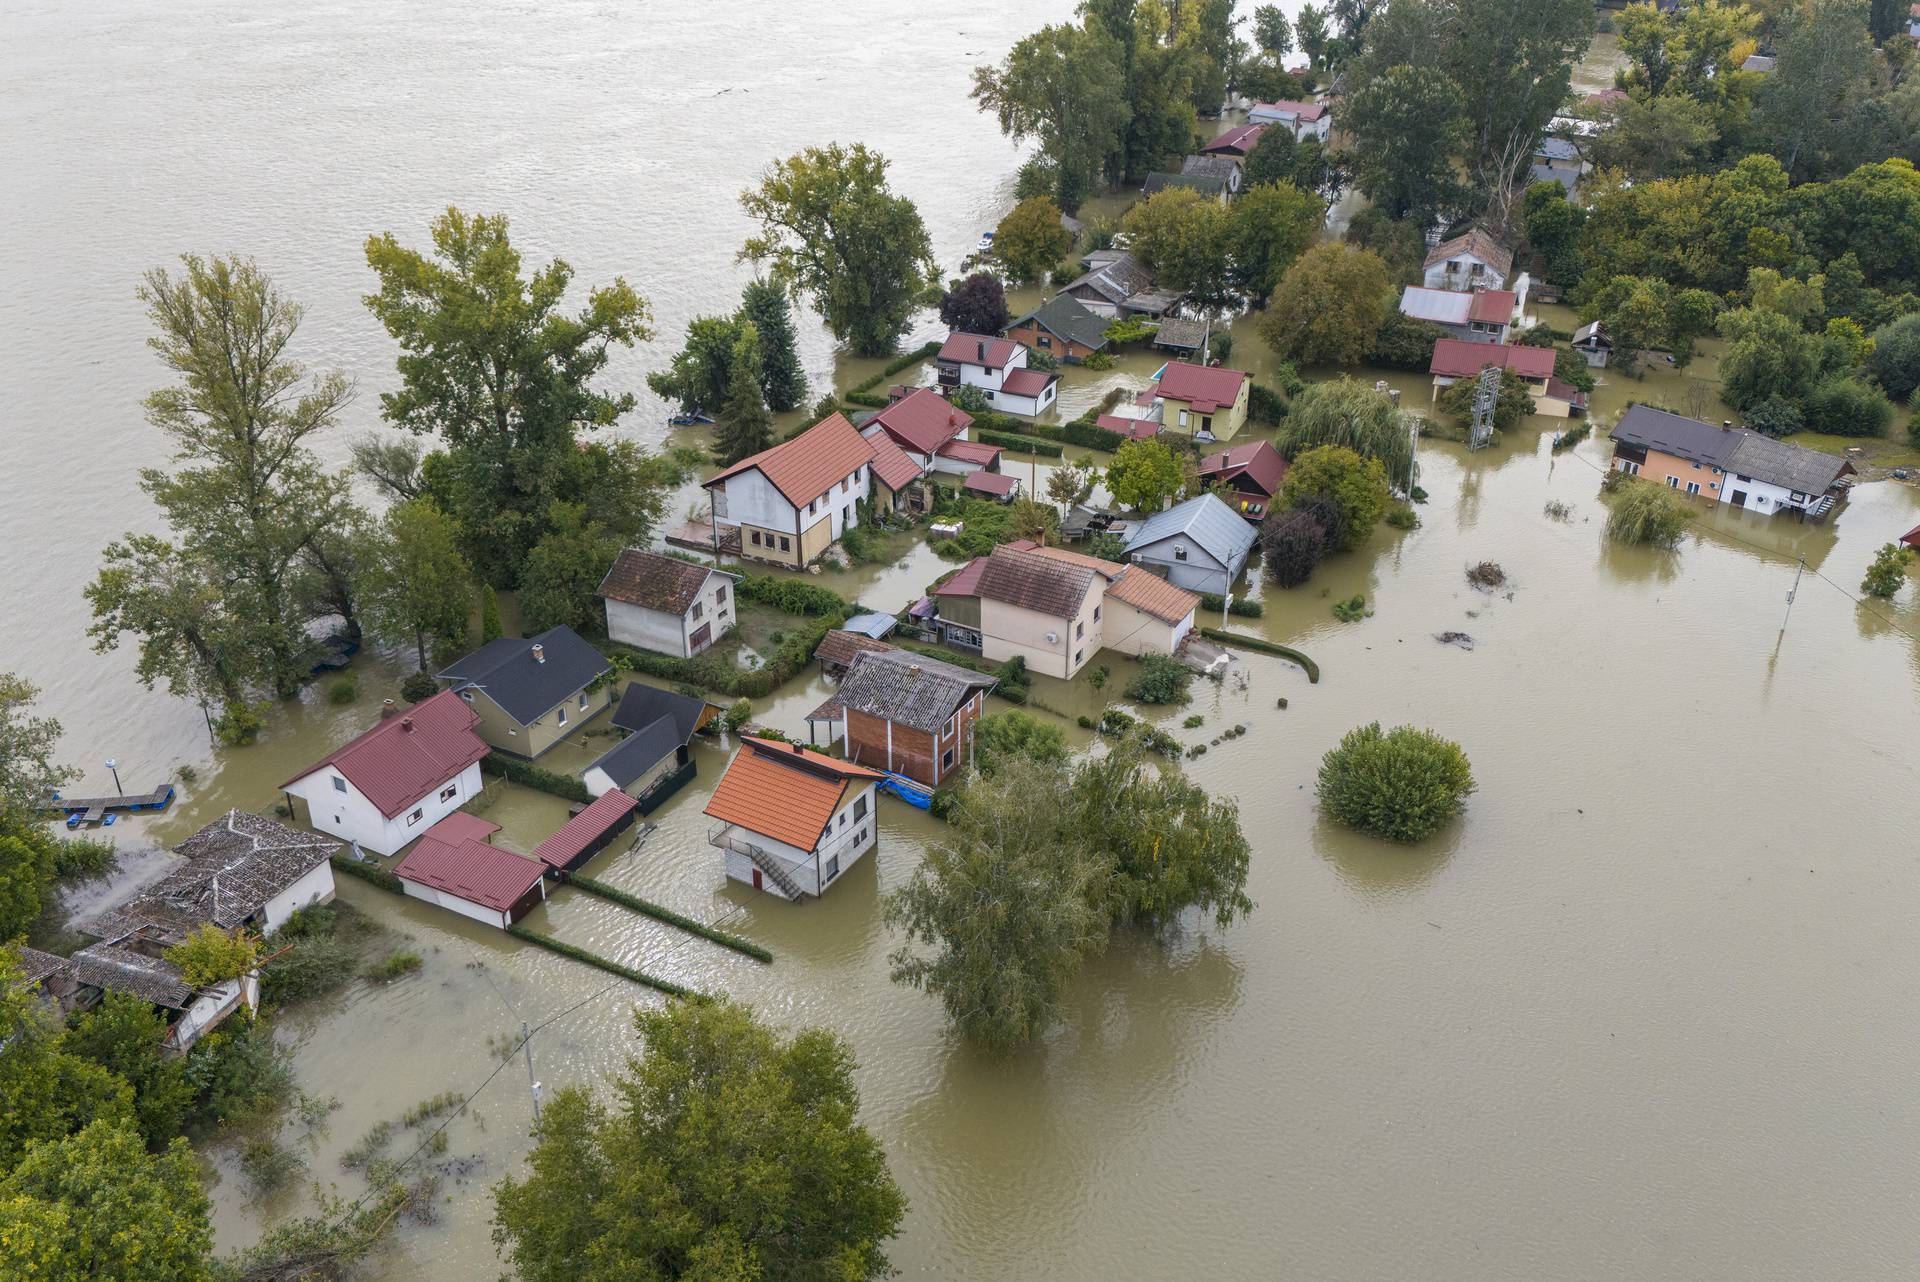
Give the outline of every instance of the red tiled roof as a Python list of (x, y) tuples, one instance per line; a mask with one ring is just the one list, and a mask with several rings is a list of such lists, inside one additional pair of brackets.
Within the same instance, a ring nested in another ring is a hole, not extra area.
[(391, 818), (487, 755), (490, 748), (472, 731), (479, 719), (475, 711), (451, 691), (444, 691), (381, 722), (282, 784), (282, 790), (331, 765), (387, 817)]
[(1235, 127), (1223, 133), (1201, 149), (1202, 154), (1244, 154), (1250, 151), (1266, 128), (1265, 124), (1247, 123)]
[(946, 580), (932, 589), (932, 594), (938, 596), (969, 597), (977, 596), (980, 576), (986, 565), (988, 557), (982, 556), (975, 558)]
[(1174, 585), (1139, 566), (1131, 566), (1108, 586), (1107, 595), (1165, 622), (1176, 624), (1194, 614), (1200, 603), (1198, 595)]
[(1043, 554), (1041, 549), (1027, 550), (1004, 544), (989, 554), (978, 583), (978, 594), (984, 599), (998, 601), (1058, 619), (1071, 619), (1077, 616), (1093, 583), (1094, 570), (1082, 564)]
[[(1589, 95), (1584, 101), (1589, 104), (1598, 105), (1603, 105), (1626, 100), (1629, 96), (1626, 91), (1616, 88), (1608, 88)], [(1916, 10), (1920, 10), (1920, 6), (1915, 6)]]
[(1539, 379), (1552, 377), (1555, 355), (1552, 348), (1490, 344), (1478, 344), (1456, 339), (1441, 339), (1436, 342), (1429, 373), (1440, 376), (1459, 378), (1476, 376), (1484, 367), (1491, 365), (1510, 370), (1521, 377)]
[(937, 452), (939, 457), (947, 458), (960, 462), (987, 466), (993, 464), (1004, 452), (1002, 447), (976, 442), (955, 439), (942, 445)]
[(457, 812), (433, 826), (420, 838), (413, 851), (394, 868), (395, 875), (499, 912), (506, 912), (542, 878), (544, 865), (488, 843), (483, 834), (475, 835), (475, 822), (489, 832), (497, 830), (496, 826)]
[(1155, 420), (1131, 418), (1108, 414), (1097, 416), (1096, 423), (1097, 427), (1125, 435), (1134, 440), (1145, 440), (1157, 435), (1163, 430), (1163, 424)]
[(1003, 369), (1022, 345), (1012, 340), (956, 330), (945, 340), (937, 356), (937, 360), (976, 365), (992, 369)]
[(1518, 297), (1512, 290), (1486, 290), (1474, 294), (1468, 313), (1469, 320), (1483, 323), (1506, 324), (1511, 322)]
[(851, 663), (854, 655), (866, 651), (881, 651), (892, 650), (893, 646), (860, 633), (839, 629), (827, 631), (813, 656), (824, 664), (843, 667)]
[(749, 469), (758, 469), (792, 505), (802, 507), (829, 491), (836, 483), (872, 460), (874, 448), (841, 413), (835, 413), (796, 437), (736, 463), (703, 484), (708, 488)]
[(874, 452), (871, 462), (872, 473), (885, 488), (896, 493), (923, 475), (922, 469), (883, 429), (866, 437)]
[(813, 850), (844, 796), (848, 785), (883, 778), (883, 773), (781, 742), (743, 736), (742, 748), (733, 757), (705, 809), (705, 814), (802, 850)]
[(1220, 367), (1209, 367), (1172, 360), (1166, 365), (1156, 390), (1157, 397), (1184, 402), (1201, 412), (1209, 412), (1220, 407), (1234, 405), (1248, 375), (1242, 371)]
[(1920, 525), (1914, 528), (1901, 537), (1898, 542), (1907, 546), (1920, 549)]
[(1288, 467), (1287, 462), (1270, 442), (1260, 441), (1234, 447), (1203, 459), (1199, 469), (1202, 479), (1231, 481), (1243, 475), (1253, 482), (1270, 498), (1277, 494)]
[(1547, 383), (1546, 390), (1548, 395), (1567, 401), (1570, 405), (1585, 408), (1589, 400), (1586, 394), (1570, 383), (1550, 377)]
[(1006, 497), (1013, 493), (1017, 483), (1014, 477), (1001, 473), (979, 470), (969, 474), (962, 483), (962, 489), (979, 491), (998, 497)]
[(1049, 385), (1059, 380), (1057, 374), (1041, 370), (1023, 367), (1009, 371), (1002, 381), (1002, 391), (1009, 395), (1023, 397), (1039, 397)]
[(639, 805), (635, 799), (619, 789), (613, 789), (593, 801), (537, 847), (534, 853), (536, 858), (553, 867), (564, 869), (588, 847)]
[(931, 454), (971, 426), (972, 416), (952, 405), (933, 388), (915, 388), (906, 396), (883, 409), (867, 422), (867, 427), (878, 425), (903, 446), (924, 454)]
[(1305, 102), (1293, 100), (1280, 100), (1269, 103), (1257, 104), (1255, 109), (1265, 109), (1281, 113), (1294, 115), (1300, 120), (1310, 122), (1317, 121), (1326, 114), (1326, 104), (1318, 102)]

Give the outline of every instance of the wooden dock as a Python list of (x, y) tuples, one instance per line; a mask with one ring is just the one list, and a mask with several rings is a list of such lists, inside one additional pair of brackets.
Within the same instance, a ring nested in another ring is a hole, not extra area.
[(167, 810), (175, 796), (175, 788), (170, 784), (147, 794), (78, 798), (66, 798), (56, 794), (43, 805), (43, 811), (66, 814), (68, 828), (113, 823), (116, 812), (154, 812)]

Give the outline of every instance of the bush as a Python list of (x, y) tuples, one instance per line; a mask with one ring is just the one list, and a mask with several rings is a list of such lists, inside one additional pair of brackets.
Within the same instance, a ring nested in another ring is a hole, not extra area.
[(406, 676), (400, 683), (399, 692), (404, 700), (409, 704), (417, 704), (435, 695), (440, 689), (439, 685), (432, 675), (423, 671), (417, 671)]
[(273, 1114), (291, 1094), (293, 1081), (286, 1054), (276, 1045), (269, 1024), (242, 1011), (228, 1018), (219, 1028), (199, 1041), (187, 1057), (187, 1077), (196, 1094), (196, 1116), (201, 1122), (217, 1124), (244, 1121)]
[(1591, 432), (1591, 424), (1583, 421), (1570, 427), (1553, 438), (1550, 448), (1555, 453), (1569, 449), (1588, 438)]
[(353, 677), (349, 676), (335, 681), (328, 688), (328, 701), (335, 705), (344, 705), (351, 704), (357, 696), (357, 683)]
[(1386, 523), (1394, 528), (1406, 530), (1416, 528), (1419, 524), (1419, 519), (1410, 506), (1401, 505), (1390, 509), (1385, 518)]
[(569, 884), (643, 914), (668, 923), (765, 963), (771, 963), (774, 957), (769, 950), (743, 938), (678, 913), (609, 884), (589, 877), (574, 875), (569, 879)]
[[(341, 988), (355, 972), (359, 950), (352, 941), (353, 936), (380, 930), (342, 900), (331, 904), (310, 906), (296, 911), (270, 938), (265, 952), (272, 958), (261, 966), (263, 1000), (277, 1006), (318, 997)], [(356, 865), (370, 871), (378, 871), (369, 865)]]
[(1141, 673), (1129, 683), (1124, 692), (1126, 697), (1133, 702), (1150, 705), (1183, 704), (1190, 701), (1189, 687), (1194, 673), (1178, 660), (1163, 655), (1147, 654), (1139, 658)]
[(396, 951), (366, 969), (367, 978), (378, 981), (390, 981), (419, 970), (423, 964), (419, 954), (408, 951)]
[(372, 864), (363, 862), (344, 855), (333, 855), (329, 861), (335, 872), (362, 880), (396, 894), (404, 894), (404, 889), (399, 879), (393, 874)]
[(736, 584), (736, 594), (739, 599), (769, 606), (784, 613), (813, 617), (822, 617), (838, 613), (843, 617), (853, 612), (853, 605), (827, 589), (802, 580), (768, 574), (748, 574)]
[(1256, 382), (1249, 386), (1249, 417), (1254, 423), (1264, 426), (1276, 426), (1288, 413), (1288, 403), (1281, 393)]
[(1348, 600), (1335, 602), (1332, 607), (1333, 617), (1342, 622), (1350, 622), (1362, 620), (1367, 613), (1364, 595), (1356, 595)]
[(492, 753), (480, 761), (483, 772), (505, 778), (517, 784), (582, 804), (590, 803), (594, 798), (582, 780), (573, 776), (559, 774), (529, 763), (506, 757), (502, 754)]
[(1880, 548), (1866, 573), (1860, 589), (1868, 595), (1880, 599), (1891, 599), (1904, 584), (1909, 550), (1897, 544), (1887, 543)]
[[(1261, 638), (1210, 627), (1196, 629), (1203, 637), (1228, 645), (1286, 658), (1302, 667), (1306, 671), (1310, 683), (1317, 684), (1320, 678), (1320, 671), (1316, 662), (1304, 653), (1290, 647)], [(1283, 699), (1281, 706), (1286, 706)]]
[(225, 705), (221, 714), (214, 722), (215, 735), (221, 744), (228, 746), (247, 746), (256, 741), (265, 724), (264, 716), (259, 705), (236, 701)]
[(1063, 457), (1064, 451), (1059, 445), (1035, 438), (988, 430), (976, 430), (973, 435), (981, 443), (1000, 446), (1005, 449), (1033, 454), (1041, 457), (1058, 458)]
[(1877, 329), (1873, 335), (1873, 351), (1868, 360), (1868, 368), (1890, 397), (1905, 399), (1920, 389), (1920, 314), (1909, 314)]
[(298, 1156), (272, 1138), (248, 1140), (243, 1146), (240, 1157), (241, 1172), (250, 1191), (255, 1194), (270, 1192), (284, 1185), (305, 1164)]
[(61, 878), (84, 878), (100, 876), (113, 870), (118, 864), (117, 848), (113, 843), (86, 837), (76, 837), (54, 843), (53, 868), (54, 875)]
[(681, 985), (653, 977), (576, 946), (564, 942), (516, 923), (507, 928), (507, 933), (526, 942), (675, 997), (691, 997), (696, 995), (693, 991)]
[(724, 719), (725, 726), (729, 731), (737, 732), (752, 718), (753, 708), (751, 700), (743, 697), (735, 701), (726, 712)]
[(1011, 762), (1067, 762), (1068, 752), (1064, 731), (1057, 725), (1017, 709), (981, 718), (975, 728), (974, 766), (981, 775), (989, 775)]
[(1439, 325), (1407, 316), (1396, 307), (1381, 325), (1368, 357), (1368, 363), (1394, 369), (1425, 373), (1430, 367), (1436, 343), (1447, 334)]
[(1785, 437), (1803, 429), (1804, 417), (1799, 407), (1779, 395), (1772, 395), (1755, 407), (1747, 414), (1747, 426), (1763, 435), (1777, 439)]
[(1270, 578), (1280, 587), (1295, 587), (1306, 583), (1327, 552), (1327, 541), (1324, 529), (1309, 509), (1300, 508), (1270, 516), (1261, 526), (1262, 561)]
[(1612, 486), (1616, 496), (1606, 527), (1608, 536), (1621, 543), (1672, 548), (1677, 545), (1694, 511), (1669, 487), (1615, 473), (1623, 478)]
[(1460, 746), (1429, 731), (1403, 725), (1385, 733), (1377, 721), (1352, 731), (1323, 758), (1318, 777), (1318, 799), (1330, 816), (1345, 824), (1395, 841), (1412, 842), (1427, 838), (1459, 815), (1475, 786), (1469, 763)]
[(1894, 415), (1894, 406), (1881, 391), (1860, 380), (1841, 374), (1821, 381), (1807, 396), (1803, 406), (1806, 425), (1811, 430), (1837, 435), (1863, 437), (1883, 436)]
[(1225, 608), (1232, 616), (1257, 618), (1263, 617), (1264, 609), (1261, 602), (1234, 597), (1229, 607), (1225, 598), (1217, 594), (1200, 593), (1202, 610), (1219, 611)]

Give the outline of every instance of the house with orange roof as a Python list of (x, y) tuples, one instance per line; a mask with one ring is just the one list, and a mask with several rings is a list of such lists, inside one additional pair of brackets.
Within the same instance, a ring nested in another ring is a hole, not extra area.
[(712, 502), (711, 525), (716, 551), (721, 543), (721, 530), (738, 531), (742, 556), (798, 568), (812, 563), (859, 520), (858, 506), (869, 498), (875, 448), (843, 414), (835, 413), (797, 436), (736, 463), (704, 483)]
[(817, 897), (858, 860), (877, 848), (877, 785), (885, 776), (884, 772), (807, 749), (802, 745), (743, 735), (741, 747), (730, 762), (704, 812), (718, 822), (708, 833), (708, 842), (722, 852), (726, 876), (790, 900)]

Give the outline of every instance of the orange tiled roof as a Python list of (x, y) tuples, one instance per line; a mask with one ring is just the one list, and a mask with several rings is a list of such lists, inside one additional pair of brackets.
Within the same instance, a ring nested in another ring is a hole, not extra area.
[(743, 736), (743, 747), (733, 758), (705, 808), (705, 814), (803, 850), (814, 850), (849, 785), (885, 777), (881, 772), (780, 742)]
[(1041, 556), (1090, 569), (1111, 580), (1121, 575), (1128, 568), (1121, 564), (1059, 547), (1047, 547), (1029, 546), (1026, 550)]
[(1108, 587), (1108, 595), (1167, 623), (1177, 623), (1194, 613), (1201, 601), (1197, 595), (1175, 586), (1144, 569), (1134, 566)]
[(842, 414), (835, 413), (796, 437), (736, 463), (703, 484), (709, 487), (748, 469), (759, 469), (792, 505), (803, 507), (831, 489), (836, 482), (850, 475), (873, 458), (874, 448)]

